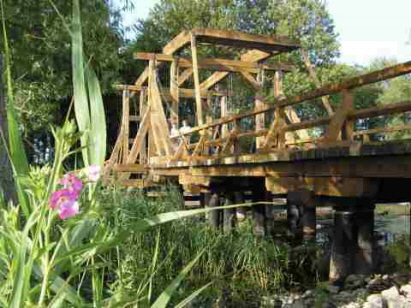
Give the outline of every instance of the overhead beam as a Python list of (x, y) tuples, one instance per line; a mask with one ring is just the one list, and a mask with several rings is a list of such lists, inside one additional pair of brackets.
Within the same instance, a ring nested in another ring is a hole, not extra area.
[[(205, 98), (204, 99), (208, 97), (208, 95), (215, 96), (231, 96), (233, 95), (232, 91), (228, 91), (220, 90), (219, 91), (213, 90), (209, 90), (209, 91), (201, 89), (201, 98)], [(137, 92), (139, 92), (147, 88), (145, 87), (138, 86), (132, 85), (115, 85), (114, 88), (118, 90), (127, 90)], [(193, 89), (181, 88), (178, 89), (179, 93), (179, 97), (182, 98), (194, 98), (195, 96), (195, 90)], [(162, 88), (162, 90), (160, 91), (162, 98), (167, 99), (165, 100), (172, 101), (170, 89), (166, 88)]]
[(172, 39), (168, 44), (164, 46), (163, 51), (164, 54), (173, 54), (178, 51), (180, 50), (190, 43), (190, 31), (182, 31), (182, 32)]
[(248, 49), (258, 49), (268, 51), (289, 52), (300, 48), (299, 42), (284, 37), (252, 34), (238, 31), (228, 30), (221, 30), (206, 28), (195, 28), (190, 32), (197, 37), (200, 42), (204, 42), (237, 47)]
[[(237, 60), (207, 58), (209, 59), (204, 59), (198, 60), (198, 68), (205, 69), (215, 70), (220, 71), (239, 72), (258, 73), (262, 69), (276, 71), (280, 70), (283, 71), (290, 71), (295, 67), (292, 65), (279, 63), (271, 65), (260, 64), (253, 62), (249, 62)], [(193, 67), (192, 60), (187, 58), (175, 57), (171, 55), (150, 53), (136, 53), (135, 58), (139, 60), (154, 60), (168, 62), (178, 61), (178, 65), (181, 67)]]

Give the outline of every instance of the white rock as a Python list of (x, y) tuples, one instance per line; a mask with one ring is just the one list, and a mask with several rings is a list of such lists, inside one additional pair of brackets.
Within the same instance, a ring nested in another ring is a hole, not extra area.
[(380, 294), (374, 294), (367, 297), (367, 303), (370, 305), (367, 307), (374, 308), (382, 308), (386, 307), (386, 304), (383, 298)]
[(394, 286), (389, 289), (382, 291), (381, 295), (383, 295), (381, 296), (387, 300), (392, 299), (398, 299), (400, 295), (397, 288)]
[(401, 290), (402, 294), (403, 292), (404, 294), (407, 298), (411, 299), (411, 284), (406, 285), (402, 286), (400, 290)]

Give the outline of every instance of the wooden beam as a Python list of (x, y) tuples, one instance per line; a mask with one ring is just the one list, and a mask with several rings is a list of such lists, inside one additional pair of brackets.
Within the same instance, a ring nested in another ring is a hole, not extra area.
[(323, 141), (324, 142), (336, 141), (339, 136), (341, 136), (341, 131), (349, 113), (352, 109), (353, 105), (353, 96), (351, 92), (347, 90), (343, 90), (343, 98), (341, 103), (337, 111), (332, 118), (324, 138)]
[[(270, 53), (258, 50), (251, 50), (246, 53), (240, 56), (241, 61), (250, 62), (256, 62), (264, 60), (272, 56), (272, 54)], [(201, 89), (207, 90), (228, 76), (230, 74), (227, 72), (216, 72), (213, 74), (201, 84)]]
[(242, 70), (240, 72), (242, 76), (254, 89), (254, 90), (259, 91), (261, 89), (261, 85), (249, 72)]
[(173, 54), (180, 50), (186, 46), (190, 43), (191, 35), (192, 34), (188, 31), (182, 31), (167, 44), (164, 46), (163, 51), (164, 54)]
[(306, 189), (313, 192), (317, 195), (337, 197), (370, 197), (375, 196), (378, 191), (379, 185), (379, 181), (375, 179), (360, 178), (324, 177), (282, 177), (278, 178), (272, 177), (266, 177), (266, 186), (267, 190), (280, 194), (286, 193), (290, 191), (296, 191), (300, 189)]
[(123, 157), (123, 161), (125, 162), (128, 156), (129, 148), (129, 141), (128, 143), (129, 138), (130, 118), (130, 106), (129, 101), (130, 99), (129, 94), (130, 94), (128, 90), (124, 90), (123, 93), (123, 105), (122, 116), (123, 114), (122, 121), (122, 125), (121, 129), (122, 133), (121, 135), (122, 139)]
[[(302, 54), (305, 65), (309, 73), (310, 78), (312, 79), (317, 89), (321, 88), (322, 85), (312, 65), (308, 54), (306, 50), (301, 50), (301, 54)], [(322, 99), (323, 105), (326, 110), (327, 110), (328, 114), (329, 115), (333, 115), (334, 112), (331, 106), (330, 99), (329, 101), (329, 96), (324, 96), (320, 99)]]
[[(202, 98), (206, 98), (209, 96), (232, 96), (233, 92), (232, 91), (224, 90), (218, 90), (220, 91), (213, 90), (209, 90), (201, 89), (201, 96)], [(195, 98), (195, 89), (179, 88), (179, 97), (182, 98)], [(139, 87), (132, 85), (115, 85), (116, 90), (126, 90), (130, 91), (139, 92), (147, 88), (145, 87)], [(172, 100), (171, 95), (171, 90), (167, 88), (163, 88), (160, 92), (162, 98), (167, 100), (170, 101)]]
[(139, 129), (135, 138), (131, 149), (129, 153), (125, 162), (128, 164), (134, 164), (136, 161), (137, 157), (141, 150), (145, 137), (150, 125), (150, 107), (148, 107), (145, 113), (142, 118)]
[(202, 106), (201, 97), (200, 82), (199, 78), (198, 61), (196, 39), (195, 35), (191, 34), (191, 51), (193, 68), (194, 80), (195, 87), (196, 109), (197, 121), (198, 125), (203, 125), (203, 117)]
[(140, 173), (144, 173), (148, 171), (148, 167), (144, 165), (140, 164), (115, 164), (113, 167), (113, 171), (118, 172), (123, 172)]
[[(258, 64), (254, 62), (247, 62), (239, 60), (221, 59), (207, 58), (209, 59), (202, 59), (197, 61), (198, 68), (215, 70), (222, 71), (238, 72), (245, 71), (249, 73), (258, 73), (262, 69), (275, 71), (278, 70), (287, 71), (291, 71), (295, 66), (288, 64), (278, 63), (271, 65)], [(169, 55), (164, 54), (144, 53), (138, 52), (140, 53), (136, 53), (135, 58), (139, 60), (152, 60), (163, 61), (167, 62), (178, 61), (178, 65), (181, 67), (192, 67), (193, 65), (192, 61), (188, 58), (176, 57)]]
[[(327, 85), (321, 88), (302, 95), (298, 95), (290, 98), (286, 98), (274, 99), (274, 102), (267, 107), (261, 110), (254, 110), (242, 113), (226, 119), (222, 119), (208, 125), (199, 126), (192, 129), (188, 134), (215, 126), (230, 122), (235, 120), (239, 120), (246, 117), (252, 116), (274, 110), (278, 107), (282, 107), (293, 106), (300, 103), (318, 98), (325, 95), (334, 94), (340, 92), (344, 89), (351, 89), (365, 85), (392, 78), (411, 73), (411, 61), (405, 63), (396, 65), (385, 69), (360, 76), (359, 77), (351, 78), (339, 83)], [(330, 121), (331, 117), (326, 117), (320, 119), (299, 123), (291, 124), (287, 127), (287, 131), (292, 131), (312, 127), (317, 125), (326, 124)], [(355, 117), (356, 113), (361, 113), (357, 111), (348, 116), (348, 118)]]
[(206, 28), (195, 28), (191, 31), (193, 35), (198, 36), (199, 41), (204, 42), (251, 49), (257, 49), (265, 51), (269, 51), (288, 52), (300, 48), (299, 42), (283, 37), (276, 37), (272, 36), (251, 34), (243, 32), (230, 30), (221, 30)]
[(187, 68), (180, 74), (180, 75), (178, 79), (178, 86), (181, 86), (193, 73), (193, 68), (191, 67)]
[(405, 124), (401, 125), (397, 125), (392, 127), (382, 127), (373, 129), (356, 131), (352, 134), (355, 136), (360, 136), (381, 133), (391, 133), (406, 130), (411, 130), (411, 124)]
[(178, 85), (179, 69), (177, 60), (174, 60), (171, 65), (170, 72), (170, 85), (171, 107), (171, 122), (178, 125), (179, 121), (178, 107), (179, 103), (179, 87)]

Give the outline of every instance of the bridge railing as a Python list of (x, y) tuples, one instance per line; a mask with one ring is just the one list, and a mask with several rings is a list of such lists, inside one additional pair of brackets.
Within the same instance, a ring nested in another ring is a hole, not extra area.
[[(171, 138), (177, 145), (172, 159), (177, 160), (195, 159), (253, 153), (261, 153), (285, 149), (305, 144), (312, 146), (332, 146), (360, 139), (367, 143), (369, 134), (386, 133), (404, 130), (411, 130), (411, 124), (407, 124), (363, 130), (356, 130), (356, 120), (401, 113), (411, 111), (411, 96), (409, 101), (393, 104), (383, 105), (365, 109), (354, 109), (354, 99), (353, 90), (359, 87), (411, 73), (411, 61), (356, 77), (337, 83), (326, 85), (314, 91), (289, 98), (276, 99), (272, 102), (266, 103), (266, 107), (257, 110), (253, 110), (219, 119), (212, 123), (195, 127), (187, 132)], [(322, 97), (335, 94), (342, 94), (341, 102), (333, 115), (291, 124), (287, 119), (287, 113), (288, 109), (302, 103), (310, 103)], [(255, 123), (255, 118), (262, 115), (267, 118), (273, 118), (269, 128), (256, 129), (254, 124), (253, 129), (245, 130), (241, 128), (242, 122)], [(295, 138), (295, 132), (314, 128), (323, 127), (323, 134), (319, 137)], [(241, 145), (241, 141), (248, 140), (250, 146), (245, 149)], [(198, 141), (194, 143), (187, 141), (194, 138), (197, 134)], [(260, 138), (257, 147), (256, 138)]]

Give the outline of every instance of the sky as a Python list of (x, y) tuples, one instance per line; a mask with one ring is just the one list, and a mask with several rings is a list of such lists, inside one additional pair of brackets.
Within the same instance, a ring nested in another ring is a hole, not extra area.
[[(341, 55), (339, 62), (350, 64), (368, 65), (375, 57), (383, 57), (396, 58), (399, 62), (411, 61), (411, 0), (327, 0), (328, 10), (334, 20), (336, 31), (339, 35), (340, 49)], [(134, 11), (124, 15), (124, 21), (125, 25), (132, 25), (139, 18), (144, 18), (148, 15), (149, 11), (160, 0), (131, 0), (135, 5)]]

